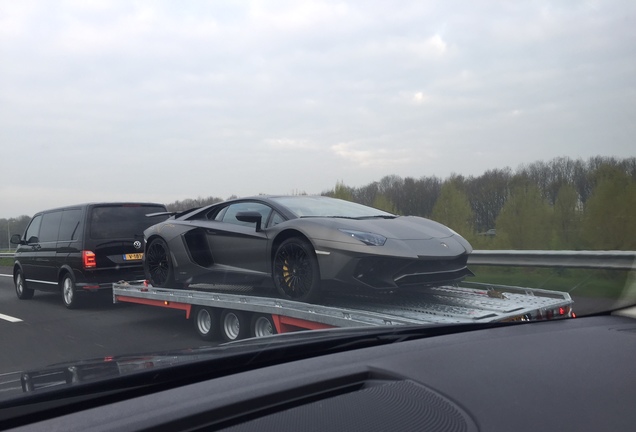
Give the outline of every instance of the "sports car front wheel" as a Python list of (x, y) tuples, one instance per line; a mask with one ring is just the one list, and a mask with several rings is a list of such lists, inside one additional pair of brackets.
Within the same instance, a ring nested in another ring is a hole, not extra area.
[(282, 297), (287, 299), (305, 302), (310, 302), (316, 300), (320, 294), (320, 277), (318, 263), (312, 247), (307, 241), (299, 238), (290, 238), (281, 243), (276, 252), (273, 264), (273, 275), (274, 283), (279, 293)]

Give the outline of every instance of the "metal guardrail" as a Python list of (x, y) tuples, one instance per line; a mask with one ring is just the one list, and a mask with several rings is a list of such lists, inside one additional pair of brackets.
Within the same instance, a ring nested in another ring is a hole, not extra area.
[[(579, 251), (531, 250), (474, 250), (468, 258), (468, 265), (503, 266), (534, 267), (603, 269), (624, 270), (636, 270), (636, 251)], [(12, 258), (14, 253), (0, 253), (0, 258)]]
[(565, 251), (543, 250), (475, 250), (468, 258), (468, 265), (505, 266), (534, 267), (603, 269), (620, 270), (636, 270), (636, 251)]

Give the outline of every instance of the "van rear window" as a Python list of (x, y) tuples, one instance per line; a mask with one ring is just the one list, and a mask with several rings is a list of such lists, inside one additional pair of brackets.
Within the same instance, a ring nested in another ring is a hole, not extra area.
[(166, 219), (168, 216), (161, 216), (147, 217), (146, 214), (161, 212), (167, 211), (163, 207), (159, 206), (137, 205), (120, 205), (118, 206), (97, 206), (92, 209), (90, 217), (90, 237), (93, 239), (108, 239), (131, 238), (142, 235), (144, 230), (149, 227)]

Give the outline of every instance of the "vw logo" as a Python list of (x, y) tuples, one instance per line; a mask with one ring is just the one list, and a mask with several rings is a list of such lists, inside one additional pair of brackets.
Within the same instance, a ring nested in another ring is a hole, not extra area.
[(137, 241), (139, 240), (135, 241), (134, 241), (133, 245), (135, 249), (141, 249), (142, 245), (141, 241)]
[(446, 243), (442, 242), (440, 242), (441, 246), (446, 247), (444, 248), (448, 248), (448, 245)]

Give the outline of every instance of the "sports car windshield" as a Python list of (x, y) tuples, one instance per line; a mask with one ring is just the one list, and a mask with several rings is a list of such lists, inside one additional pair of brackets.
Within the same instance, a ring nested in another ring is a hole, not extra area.
[(392, 218), (396, 216), (380, 210), (344, 200), (319, 197), (307, 197), (300, 196), (296, 197), (283, 197), (273, 198), (274, 201), (284, 206), (299, 217), (316, 217), (353, 218), (357, 219), (372, 218)]

